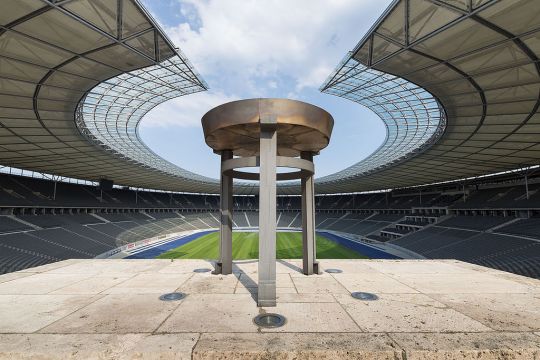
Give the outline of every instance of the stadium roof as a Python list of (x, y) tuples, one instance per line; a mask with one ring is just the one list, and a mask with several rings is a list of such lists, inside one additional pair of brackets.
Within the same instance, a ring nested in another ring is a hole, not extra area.
[(178, 51), (152, 18), (136, 0), (67, 0), (57, 1), (35, 0), (5, 0), (0, 11), (0, 156), (3, 165), (80, 179), (95, 180), (104, 177), (123, 185), (190, 192), (215, 192), (218, 188), (218, 182), (179, 168), (156, 155), (140, 140), (137, 131), (139, 120), (153, 107), (171, 98), (206, 90), (207, 86), (182, 54)]
[[(318, 193), (352, 192), (410, 186), (492, 173), (540, 163), (539, 81), (540, 70), (536, 53), (540, 51), (540, 6), (533, 0), (400, 0), (393, 3), (354, 50), (342, 62), (321, 88), (324, 92), (350, 99), (370, 108), (381, 117), (388, 129), (384, 144), (368, 158), (342, 171), (316, 180)], [(205, 90), (207, 86), (182, 54), (178, 51), (137, 0), (5, 0), (0, 15), (0, 158), (3, 165), (93, 181), (105, 176), (122, 185), (177, 191), (219, 193), (218, 181), (182, 169), (157, 156), (141, 140), (137, 132), (138, 123), (151, 108), (169, 99)], [(253, 193), (257, 189), (251, 184), (238, 184), (237, 193)], [(298, 193), (298, 185), (286, 184), (278, 189), (282, 193)]]
[(399, 0), (393, 2), (355, 49), (347, 56), (321, 88), (323, 92), (347, 98), (370, 108), (380, 116), (387, 126), (386, 142), (368, 158), (338, 173), (317, 180), (317, 191), (324, 193), (403, 187), (451, 180), (497, 172), (538, 164), (540, 160), (540, 118), (537, 113), (540, 102), (540, 68), (537, 55), (540, 51), (540, 7), (537, 1), (519, 0)]

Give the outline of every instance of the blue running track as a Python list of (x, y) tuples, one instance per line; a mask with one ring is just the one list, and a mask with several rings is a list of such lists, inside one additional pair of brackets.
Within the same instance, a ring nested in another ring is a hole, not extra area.
[(125, 259), (153, 259), (165, 252), (169, 250), (173, 249), (188, 243), (200, 237), (210, 233), (215, 232), (215, 229), (210, 231), (205, 231), (185, 236), (164, 244), (159, 245), (157, 246), (129, 256)]

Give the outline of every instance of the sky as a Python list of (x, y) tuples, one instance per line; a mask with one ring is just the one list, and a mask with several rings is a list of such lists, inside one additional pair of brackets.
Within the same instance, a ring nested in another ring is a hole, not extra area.
[(175, 44), (186, 56), (209, 86), (209, 91), (169, 100), (150, 111), (142, 120), (139, 127), (139, 133), (143, 141), (160, 156), (185, 169), (214, 178), (219, 178), (219, 157), (205, 144), (200, 119), (211, 108), (230, 101), (248, 98), (269, 97), (296, 99), (322, 107), (334, 117), (335, 122), (330, 144), (315, 159), (316, 177), (327, 175), (341, 170), (365, 158), (380, 146), (386, 135), (384, 124), (372, 111), (351, 101), (321, 93), (318, 88), (349, 51), (353, 49), (392, 0), (146, 0), (142, 0), (144, 4)]

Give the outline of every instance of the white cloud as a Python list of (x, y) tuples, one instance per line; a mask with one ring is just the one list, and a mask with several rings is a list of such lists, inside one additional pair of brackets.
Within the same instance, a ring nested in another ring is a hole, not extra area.
[[(200, 118), (210, 109), (223, 103), (243, 98), (266, 97), (285, 97), (306, 101), (325, 108), (336, 118), (332, 145), (317, 158), (318, 174), (325, 175), (355, 163), (350, 153), (358, 154), (359, 159), (370, 153), (384, 140), (385, 128), (374, 114), (353, 103), (327, 95), (320, 95), (317, 89), (349, 50), (353, 48), (392, 0), (177, 0), (176, 6), (165, 7), (159, 18), (168, 20), (165, 32), (182, 51), (210, 86), (210, 91), (178, 98), (162, 104), (147, 114), (141, 124), (141, 136), (161, 155), (193, 171), (203, 171), (199, 154), (192, 164), (178, 154), (200, 153), (211, 155), (200, 133)], [(164, 139), (169, 139), (173, 133), (179, 143), (168, 147)], [(146, 2), (159, 10), (161, 2), (147, 0)], [(178, 14), (182, 14), (182, 23), (177, 23)], [(354, 136), (356, 141), (351, 142), (346, 136)], [(370, 133), (376, 130), (377, 137)]]
[(200, 118), (208, 110), (222, 103), (242, 98), (263, 97), (283, 97), (302, 98), (303, 89), (317, 89), (331, 72), (347, 51), (351, 49), (374, 19), (365, 17), (381, 13), (388, 1), (356, 0), (226, 0), (178, 0), (183, 16), (189, 21), (165, 29), (168, 35), (183, 51), (209, 84), (211, 91), (187, 96), (169, 101), (155, 108), (144, 119), (142, 126), (154, 127), (171, 125), (185, 127), (200, 126)]
[(230, 101), (238, 100), (238, 97), (225, 95), (221, 93), (211, 92), (203, 92), (194, 94), (187, 96), (173, 99), (159, 105), (153, 109), (146, 115), (141, 123), (141, 127), (166, 127), (170, 126), (185, 127), (200, 127), (200, 122), (203, 115), (209, 110), (214, 107)]
[[(292, 1), (280, 0), (182, 0), (182, 5), (190, 9), (190, 17), (197, 15), (198, 19), (165, 29), (175, 43), (184, 51), (197, 68), (209, 82), (211, 87), (227, 85), (236, 87), (241, 84), (245, 93), (255, 96), (263, 95), (266, 90), (271, 91), (273, 82), (268, 81), (275, 77), (285, 77), (292, 81), (291, 88), (318, 87), (348, 50), (351, 50), (373, 21), (373, 14), (380, 14), (390, 1), (356, 0), (296, 0)], [(285, 95), (290, 89), (282, 89)]]

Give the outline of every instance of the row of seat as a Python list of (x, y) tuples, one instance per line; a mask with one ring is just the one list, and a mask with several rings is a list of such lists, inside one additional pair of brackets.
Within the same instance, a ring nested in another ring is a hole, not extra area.
[[(28, 227), (21, 231), (11, 231), (17, 221), (7, 216), (0, 216), (0, 229), (10, 229), (0, 235), (0, 273), (8, 272), (62, 259), (75, 258), (90, 258), (124, 244), (153, 237), (178, 232), (219, 227), (218, 212), (178, 213), (171, 212), (154, 217), (143, 214), (115, 214), (102, 219), (89, 215), (38, 215), (25, 217), (24, 221), (42, 225), (43, 229), (38, 230)], [(540, 255), (540, 243), (531, 238), (540, 239), (540, 219), (534, 218), (514, 221), (510, 218), (494, 217), (460, 217), (449, 219), (411, 234), (403, 230), (404, 236), (391, 242), (430, 258), (453, 258), (529, 275), (537, 276), (532, 265)], [(404, 221), (399, 214), (340, 214), (316, 213), (316, 228), (352, 233), (360, 235), (375, 234), (385, 228), (390, 224)], [(280, 212), (278, 226), (301, 227), (300, 212)], [(237, 212), (234, 218), (237, 226), (253, 225), (258, 219), (258, 212)], [(510, 224), (497, 228), (496, 233), (484, 231), (505, 223)], [(51, 224), (59, 224), (63, 226), (44, 228)], [(56, 217), (54, 222), (44, 222), (51, 217)], [(524, 233), (532, 239), (520, 238)]]
[[(389, 242), (415, 252), (429, 258), (436, 259), (440, 258), (447, 259), (456, 259), (536, 278), (540, 278), (540, 233), (534, 234), (536, 238), (532, 238), (512, 236), (503, 233), (505, 226), (495, 232), (488, 232), (477, 229), (486, 229), (487, 223), (496, 224), (496, 220), (475, 219), (485, 226), (478, 226), (473, 231), (471, 223), (454, 221), (452, 228), (434, 225)], [(465, 224), (465, 228), (461, 229), (457, 228), (461, 224)], [(440, 225), (448, 225), (447, 220)]]
[[(55, 183), (49, 180), (19, 176), (0, 174), (0, 192), (2, 200), (0, 206), (80, 207), (123, 208), (169, 208), (214, 210), (219, 208), (219, 195), (175, 194), (162, 192), (136, 191), (125, 188), (116, 188), (102, 192), (98, 187), (60, 182)], [(482, 189), (468, 189), (466, 196), (457, 189), (439, 189), (435, 188), (428, 192), (405, 193), (398, 191), (387, 193), (356, 194), (316, 196), (315, 205), (317, 209), (410, 209), (414, 207), (451, 207), (463, 209), (500, 208), (540, 208), (540, 184), (530, 184), (528, 199), (523, 185)], [(280, 196), (277, 200), (277, 207), (281, 210), (301, 210), (301, 198), (297, 196)], [(249, 210), (258, 208), (258, 196), (239, 196), (234, 198), (233, 204), (235, 209)]]

